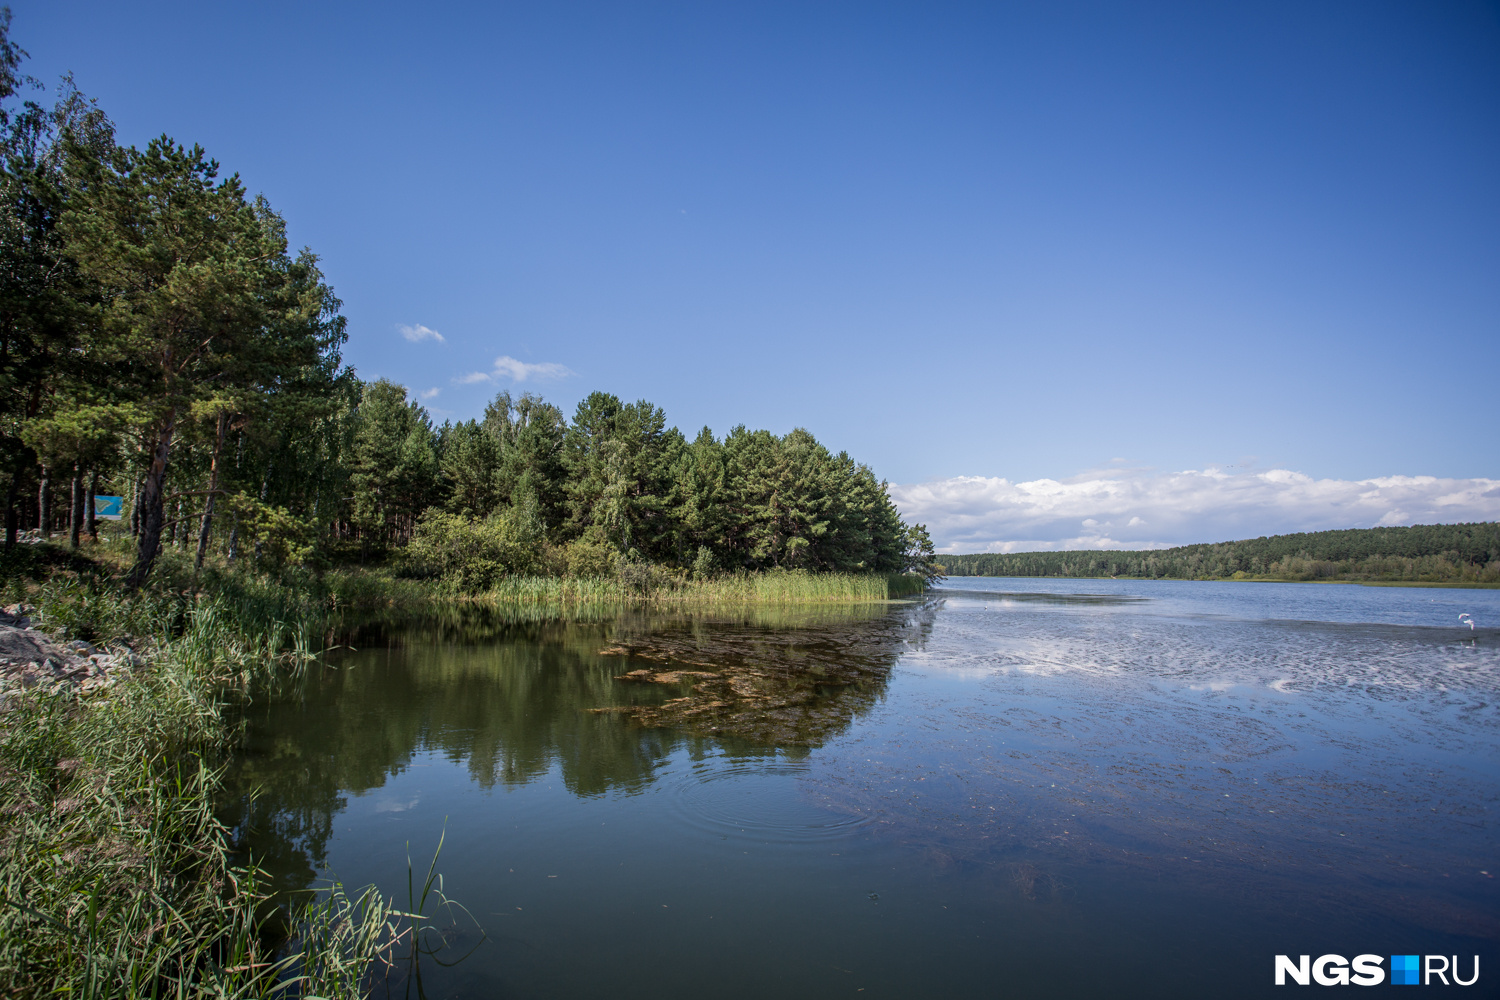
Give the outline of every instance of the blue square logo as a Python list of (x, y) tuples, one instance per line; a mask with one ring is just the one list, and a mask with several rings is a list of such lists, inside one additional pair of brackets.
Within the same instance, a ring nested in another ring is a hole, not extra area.
[(1419, 985), (1419, 977), (1420, 955), (1392, 955), (1391, 960), (1391, 985)]

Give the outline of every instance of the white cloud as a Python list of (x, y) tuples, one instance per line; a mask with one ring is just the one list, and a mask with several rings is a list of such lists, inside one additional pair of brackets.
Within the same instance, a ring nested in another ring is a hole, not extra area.
[(501, 356), (495, 360), (495, 375), (503, 377), (508, 377), (518, 382), (530, 379), (550, 379), (566, 377), (575, 373), (561, 364), (553, 363), (528, 364), (507, 356)]
[(497, 382), (503, 379), (515, 382), (558, 379), (577, 374), (562, 364), (548, 362), (531, 364), (520, 361), (509, 356), (501, 356), (495, 360), (493, 370), (489, 372), (475, 372), (452, 379), (456, 384), (472, 384), (480, 382)]
[(940, 552), (997, 552), (1089, 548), (1160, 548), (1187, 543), (1220, 541), (1291, 532), (1422, 523), (1500, 520), (1500, 479), (1443, 479), (1427, 476), (1391, 476), (1358, 481), (1313, 478), (1287, 470), (1232, 474), (1212, 468), (1171, 473), (1117, 469), (1085, 474), (1061, 481), (1045, 479), (1015, 484), (1004, 478), (960, 477), (912, 485), (892, 485), (891, 494), (906, 520), (927, 523)]
[(441, 389), (438, 387), (432, 387), (419, 393), (421, 400), (429, 400), (434, 399), (441, 394)]
[(440, 333), (421, 324), (415, 325), (398, 325), (397, 329), (407, 341), (416, 343), (428, 340), (434, 340), (439, 343), (444, 343), (445, 339)]

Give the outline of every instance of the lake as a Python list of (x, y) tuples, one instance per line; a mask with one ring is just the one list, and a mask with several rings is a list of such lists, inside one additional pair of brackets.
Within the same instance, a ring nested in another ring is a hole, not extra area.
[(1464, 978), (1475, 954), (1493, 993), (1500, 939), (1496, 809), (1500, 802), (1500, 591), (1300, 584), (952, 578), (924, 600), (843, 608), (604, 614), (573, 622), (458, 608), (449, 618), (360, 628), (293, 690), (252, 710), (224, 817), (283, 888), (302, 888), (334, 874), (351, 888), (372, 882), (405, 903), (409, 855), (419, 882), (438, 844), (445, 891), (466, 907), (442, 952), (394, 974), (375, 994), (439, 997), (1181, 997), (1270, 995), (1275, 954), (1402, 954), (1457, 954)]

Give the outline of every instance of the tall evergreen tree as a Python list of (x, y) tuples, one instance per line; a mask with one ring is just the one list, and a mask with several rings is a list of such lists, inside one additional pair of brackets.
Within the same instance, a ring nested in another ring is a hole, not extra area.
[(502, 495), (501, 474), (501, 443), (476, 420), (452, 424), (445, 424), (439, 434), (442, 473), (447, 491), (446, 507), (449, 511), (473, 518), (481, 519), (495, 512), (508, 498)]
[(666, 427), (664, 411), (644, 400), (626, 406), (608, 393), (595, 392), (580, 403), (564, 442), (564, 461), (567, 469), (570, 514), (567, 529), (574, 538), (588, 533), (609, 543), (621, 554), (635, 553), (644, 559), (662, 559), (672, 554), (673, 528), (671, 517), (672, 466), (686, 445), (679, 430)]
[(567, 516), (566, 470), (564, 464), (564, 444), (567, 426), (566, 418), (558, 408), (529, 393), (513, 399), (509, 392), (500, 392), (487, 407), (482, 426), (500, 445), (497, 485), (500, 501), (513, 505), (523, 502), (527, 496), (535, 498), (539, 515), (549, 530), (560, 528)]
[[(14, 545), (17, 523), (15, 506), (24, 483), (40, 461), (47, 466), (68, 467), (90, 457), (68, 449), (70, 440), (96, 451), (98, 434), (90, 431), (85, 410), (103, 413), (97, 388), (108, 380), (86, 348), (92, 290), (69, 255), (59, 224), (71, 192), (66, 177), (69, 158), (104, 155), (113, 148), (113, 126), (100, 110), (64, 77), (57, 102), (50, 109), (30, 100), (14, 111), (6, 103), (21, 85), (40, 86), (17, 71), (25, 53), (8, 40), (9, 11), (0, 9), (0, 474), (5, 480), (5, 545)], [(45, 484), (40, 506), (46, 507)]]
[(353, 488), (352, 519), (366, 541), (381, 546), (407, 539), (420, 513), (440, 500), (438, 443), (428, 413), (416, 400), (407, 401), (405, 387), (383, 379), (365, 385), (356, 420), (352, 455), (351, 484)]
[(321, 356), (335, 349), (343, 331), (322, 321), (324, 295), (298, 286), (280, 220), (248, 200), (236, 174), (219, 182), (218, 167), (199, 147), (185, 148), (162, 136), (142, 149), (116, 149), (101, 157), (79, 148), (68, 164), (72, 191), (60, 226), (82, 273), (97, 285), (100, 297), (92, 352), (111, 369), (116, 405), (129, 417), (146, 459), (140, 498), (142, 516), (136, 563), (129, 580), (138, 586), (149, 572), (158, 551), (165, 520), (165, 482), (175, 442), (184, 424), (205, 401), (238, 392), (264, 392), (287, 372), (317, 365)]

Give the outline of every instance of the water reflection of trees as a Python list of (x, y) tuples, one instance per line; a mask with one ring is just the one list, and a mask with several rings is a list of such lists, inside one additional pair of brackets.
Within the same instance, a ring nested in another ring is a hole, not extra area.
[(481, 608), (395, 627), (368, 623), (345, 636), (352, 649), (331, 655), (329, 669), (312, 670), (296, 689), (256, 707), (247, 720), (245, 743), (231, 764), (231, 794), (222, 805), (225, 821), (285, 887), (307, 885), (323, 862), (334, 818), (346, 805), (346, 795), (375, 789), (411, 765), (414, 756), (435, 751), (464, 764), (481, 787), (524, 784), (556, 770), (567, 788), (578, 796), (643, 789), (659, 766), (679, 748), (735, 754), (818, 746), (879, 700), (899, 653), (925, 637), (931, 615), (911, 605), (668, 614), (615, 611), (597, 621), (519, 620)]
[(599, 651), (620, 663), (614, 677), (633, 686), (664, 689), (671, 696), (655, 701), (595, 709), (625, 716), (640, 725), (787, 747), (817, 747), (874, 705), (882, 694), (897, 656), (909, 644), (921, 642), (931, 618), (919, 608), (895, 612), (873, 605), (860, 610), (761, 611), (739, 616), (696, 616), (638, 621), (623, 617), (612, 625), (612, 643)]

